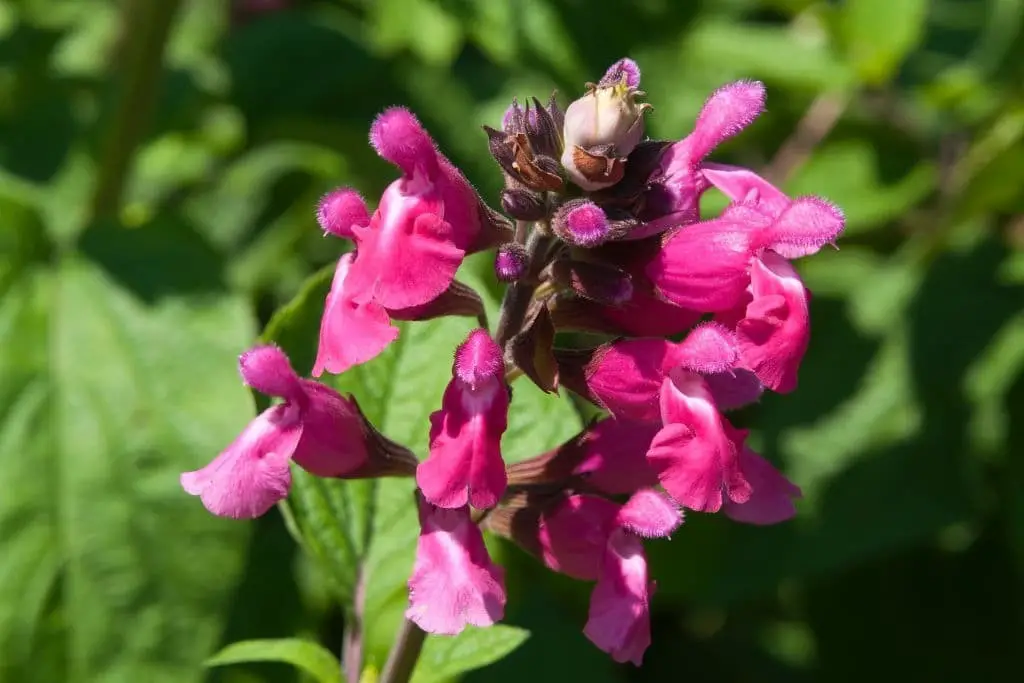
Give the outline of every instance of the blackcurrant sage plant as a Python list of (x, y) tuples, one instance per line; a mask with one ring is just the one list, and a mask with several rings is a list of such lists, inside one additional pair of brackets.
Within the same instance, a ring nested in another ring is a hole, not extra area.
[[(752, 170), (706, 161), (716, 146), (744, 130), (764, 109), (765, 88), (753, 80), (727, 84), (709, 96), (688, 136), (677, 141), (645, 140), (640, 70), (632, 60), (622, 59), (563, 112), (554, 98), (512, 103), (499, 125), (482, 136), (505, 178), (498, 211), (487, 205), (408, 109), (389, 108), (371, 125), (370, 144), (402, 174), (384, 192), (372, 214), (356, 191), (343, 187), (323, 197), (316, 214), (323, 232), (354, 242), (355, 250), (342, 256), (326, 299), (313, 375), (340, 374), (377, 356), (400, 335), (394, 323), (454, 315), (480, 316), (484, 310), (478, 294), (454, 278), (466, 255), (494, 249), (495, 276), (507, 286), (495, 332), (476, 328), (453, 353), (451, 379), (429, 423), (429, 452), (423, 461), (376, 430), (352, 398), (295, 373), (281, 349), (262, 345), (241, 355), (241, 375), (251, 388), (284, 401), (266, 410), (206, 468), (182, 475), (181, 484), (214, 514), (235, 518), (258, 517), (289, 494), (291, 462), (321, 478), (415, 477), (421, 532), (409, 581), (408, 622), (429, 633), (457, 634), (468, 625), (486, 627), (502, 619), (506, 602), (503, 570), (488, 557), (483, 532), (507, 537), (554, 571), (595, 583), (584, 634), (617, 661), (640, 664), (651, 639), (649, 606), (654, 590), (644, 553), (644, 542), (673, 535), (683, 522), (683, 510), (719, 514), (746, 524), (774, 524), (792, 517), (800, 490), (746, 444), (747, 432), (731, 425), (727, 412), (758, 400), (763, 391), (792, 392), (810, 336), (808, 292), (791, 262), (834, 242), (844, 227), (843, 213), (822, 198), (788, 197)], [(607, 413), (562, 446), (506, 467), (501, 442), (516, 401), (510, 383), (533, 380), (543, 391), (571, 390)], [(700, 198), (715, 187), (732, 202), (716, 217), (701, 219)], [(566, 347), (563, 332), (581, 332), (602, 342), (588, 348)]]

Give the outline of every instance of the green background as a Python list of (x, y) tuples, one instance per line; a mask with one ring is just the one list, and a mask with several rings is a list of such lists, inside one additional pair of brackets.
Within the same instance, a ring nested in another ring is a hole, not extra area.
[[(233, 364), (283, 304), (269, 331), (308, 370), (327, 268), (345, 246), (319, 233), (312, 213), (318, 196), (338, 184), (357, 186), (372, 202), (396, 173), (365, 144), (371, 118), (388, 104), (409, 105), (492, 205), (502, 182), (479, 125), (496, 122), (513, 96), (560, 94), (563, 106), (622, 55), (639, 61), (649, 102), (648, 133), (661, 139), (685, 136), (706, 94), (729, 80), (757, 77), (768, 84), (768, 112), (713, 159), (788, 172), (787, 192), (823, 194), (844, 208), (850, 220), (839, 246), (797, 264), (812, 292), (813, 338), (795, 394), (767, 398), (738, 417), (756, 445), (806, 492), (795, 521), (763, 530), (693, 513), (671, 541), (648, 544), (656, 591), (652, 644), (642, 669), (616, 665), (581, 636), (589, 587), (551, 574), (515, 549), (495, 541), (494, 552), (508, 568), (508, 623), (533, 633), (512, 655), (464, 677), (471, 682), (640, 681), (989, 681), (1018, 673), (1024, 616), (1024, 7), (1020, 0), (703, 0), (353, 0), (231, 3), (220, 0), (0, 0), (0, 682), (284, 682), (300, 675), (282, 663), (204, 669), (202, 661), (227, 644), (244, 639), (302, 637), (340, 651), (344, 599), (354, 583), (346, 553), (374, 571), (368, 603), (368, 662), (379, 667), (401, 610), (415, 528), (406, 490), (389, 484), (327, 487), (299, 477), (292, 506), (311, 552), (300, 551), (278, 510), (252, 523), (215, 519), (177, 486), (178, 473), (206, 464), (251, 418), (255, 407)], [(388, 433), (422, 452), (427, 422), (448, 374), (445, 358), (470, 324), (452, 320), (404, 328), (402, 341), (377, 361), (340, 379)], [(579, 427), (568, 399), (545, 398), (520, 382), (506, 448), (512, 459), (528, 457)], [(435, 650), (418, 680), (441, 680), (458, 671)], [(495, 297), (486, 259), (472, 259), (463, 273)]]

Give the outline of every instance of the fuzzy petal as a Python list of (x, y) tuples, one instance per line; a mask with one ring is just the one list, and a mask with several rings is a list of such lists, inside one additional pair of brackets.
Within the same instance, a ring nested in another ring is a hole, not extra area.
[(439, 155), (433, 140), (414, 115), (407, 109), (400, 107), (391, 107), (382, 112), (372, 124), (370, 134), (370, 143), (381, 157), (400, 168), (405, 176), (412, 177), (420, 173), (429, 178), (435, 178), (439, 171)]
[(292, 368), (289, 359), (279, 347), (271, 345), (262, 345), (248, 350), (239, 357), (239, 370), (246, 385), (266, 395), (284, 398), (288, 400), (302, 402), (302, 391), (299, 378)]
[(350, 188), (338, 188), (324, 195), (318, 204), (317, 211), (317, 221), (323, 231), (338, 237), (348, 239), (354, 239), (354, 226), (367, 226), (370, 222), (370, 216), (364, 200), (358, 192)]
[(373, 359), (398, 337), (399, 329), (391, 324), (387, 311), (373, 300), (363, 303), (355, 302), (345, 288), (347, 274), (356, 256), (349, 252), (340, 258), (325, 304), (320, 330), (318, 351), (312, 374), (318, 378), (324, 371), (334, 374), (340, 374), (352, 367)]
[(607, 306), (602, 308), (602, 316), (616, 325), (631, 336), (644, 337), (662, 337), (675, 335), (689, 329), (700, 320), (702, 313), (674, 305), (634, 287), (630, 299), (620, 306), (614, 307)]
[(293, 459), (296, 463), (312, 474), (323, 477), (341, 477), (364, 466), (369, 458), (366, 435), (362, 416), (352, 399), (344, 397), (332, 388), (311, 380), (303, 380), (303, 388), (307, 398), (307, 405), (302, 416), (304, 427), (302, 436), (294, 452)]
[(679, 345), (674, 355), (676, 364), (702, 374), (718, 373), (731, 371), (736, 364), (738, 357), (735, 334), (723, 325), (712, 322), (696, 326)]
[(698, 117), (693, 131), (687, 141), (694, 162), (700, 161), (725, 140), (734, 136), (747, 127), (764, 111), (766, 92), (763, 83), (756, 81), (738, 81), (718, 88), (706, 101)]
[(797, 258), (814, 254), (825, 245), (834, 243), (845, 226), (845, 217), (840, 209), (826, 200), (816, 197), (800, 197), (793, 201), (777, 218), (773, 225), (765, 231), (761, 239), (762, 244), (787, 259)]
[(802, 497), (801, 489), (790, 481), (769, 462), (749, 448), (743, 448), (740, 457), (740, 467), (752, 488), (752, 494), (745, 503), (725, 502), (723, 510), (727, 516), (736, 521), (757, 525), (771, 525), (785, 521), (793, 517), (796, 511), (793, 501)]
[(591, 596), (589, 616), (583, 632), (596, 646), (610, 654), (615, 661), (641, 665), (644, 652), (651, 643), (649, 602), (655, 586), (648, 581), (647, 562), (640, 539), (620, 531), (613, 534), (604, 553), (600, 575)]
[(479, 527), (472, 522), (468, 508), (442, 509), (423, 503), (420, 508), (421, 533), (417, 545), (416, 558), (409, 582), (410, 604), (405, 616), (428, 633), (454, 635), (460, 632), (468, 625), (483, 627), (492, 625), (503, 618), (506, 599), (503, 570), (489, 558)]
[(644, 489), (635, 492), (619, 511), (617, 520), (620, 525), (632, 533), (645, 538), (667, 537), (681, 525), (683, 520), (682, 512), (676, 503), (663, 494), (652, 489)]
[(205, 507), (215, 515), (239, 519), (260, 517), (279, 501), (287, 496), (291, 482), (289, 462), (303, 432), (296, 407), (283, 404), (271, 408), (256, 417), (236, 439), (209, 464), (200, 470), (183, 473), (179, 480), (186, 493), (199, 496)]
[(742, 363), (753, 372), (764, 385), (779, 393), (786, 393), (796, 388), (799, 366), (809, 344), (810, 329), (807, 291), (793, 267), (782, 257), (769, 251), (753, 262), (751, 272), (753, 299), (746, 309), (745, 317), (737, 324), (737, 337)]

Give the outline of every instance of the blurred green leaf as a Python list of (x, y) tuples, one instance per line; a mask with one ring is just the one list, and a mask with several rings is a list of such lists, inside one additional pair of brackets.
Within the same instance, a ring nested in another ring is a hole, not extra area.
[(927, 16), (929, 4), (927, 0), (846, 0), (840, 5), (839, 30), (851, 62), (861, 80), (872, 85), (878, 85), (886, 82), (893, 76), (907, 54), (913, 50), (921, 40)]
[[(148, 304), (83, 256), (65, 252), (57, 261), (28, 263), (0, 298), (0, 478), (9, 488), (0, 501), (0, 533), (6, 549), (0, 556), (0, 678), (25, 681), (46, 680), (46, 669), (36, 670), (35, 651), (62, 652), (53, 665), (69, 683), (97, 681), (197, 681), (199, 664), (215, 644), (224, 622), (226, 601), (239, 576), (247, 537), (247, 527), (213, 517), (179, 488), (178, 474), (206, 464), (242, 427), (252, 408), (231, 365), (251, 335), (251, 323), (245, 303), (228, 295), (166, 296)], [(149, 263), (157, 274), (161, 265), (155, 260)]]
[(449, 678), (458, 676), (466, 672), (484, 667), (508, 655), (526, 641), (530, 634), (526, 630), (509, 626), (497, 625), (487, 628), (470, 627), (456, 637), (437, 636), (428, 638), (410, 683), (441, 683)]
[(307, 673), (318, 683), (344, 683), (339, 660), (332, 653), (316, 643), (299, 639), (268, 639), (244, 641), (231, 644), (206, 661), (206, 666), (213, 667), (256, 662), (279, 662), (289, 664)]

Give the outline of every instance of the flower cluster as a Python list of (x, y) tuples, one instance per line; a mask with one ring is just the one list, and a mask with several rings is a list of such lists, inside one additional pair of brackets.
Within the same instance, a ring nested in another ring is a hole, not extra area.
[[(840, 210), (818, 197), (791, 198), (749, 169), (706, 161), (716, 146), (746, 128), (764, 110), (765, 90), (759, 82), (741, 81), (723, 86), (707, 99), (690, 134), (678, 141), (645, 140), (640, 71), (633, 61), (623, 58), (563, 111), (554, 99), (511, 104), (498, 128), (485, 127), (489, 149), (505, 176), (499, 212), (489, 207), (408, 110), (386, 109), (371, 126), (370, 144), (401, 172), (371, 212), (357, 192), (343, 187), (323, 197), (316, 214), (322, 231), (355, 244), (340, 260), (324, 309), (313, 376), (342, 373), (379, 355), (400, 333), (393, 323), (449, 315), (482, 316), (480, 296), (455, 278), (466, 254), (494, 248), (496, 277), (508, 284), (495, 333), (476, 328), (455, 351), (450, 382), (429, 422), (429, 454), (422, 461), (372, 428), (353, 398), (297, 375), (276, 346), (258, 347), (241, 356), (241, 374), (250, 387), (284, 401), (264, 411), (210, 466), (182, 475), (182, 486), (215, 514), (232, 517), (259, 516), (289, 493), (291, 461), (318, 477), (415, 476), (421, 528), (406, 617), (429, 633), (458, 634), (466, 625), (487, 626), (504, 617), (504, 572), (487, 555), (483, 530), (511, 539), (554, 571), (595, 583), (584, 634), (617, 661), (640, 663), (650, 640), (649, 604), (656, 584), (649, 579), (643, 540), (667, 537), (683, 523), (683, 510), (723, 514), (743, 524), (774, 524), (792, 517), (800, 490), (746, 444), (747, 432), (733, 425), (725, 413), (759, 399), (763, 391), (791, 392), (809, 340), (808, 292), (790, 261), (833, 243), (845, 225)], [(502, 461), (502, 439), (514, 401), (509, 382), (522, 375), (549, 393), (568, 388), (607, 412), (562, 446), (510, 466)], [(731, 200), (720, 216), (702, 220), (699, 199), (713, 187)], [(569, 330), (595, 338), (592, 348), (565, 348), (558, 334)]]

